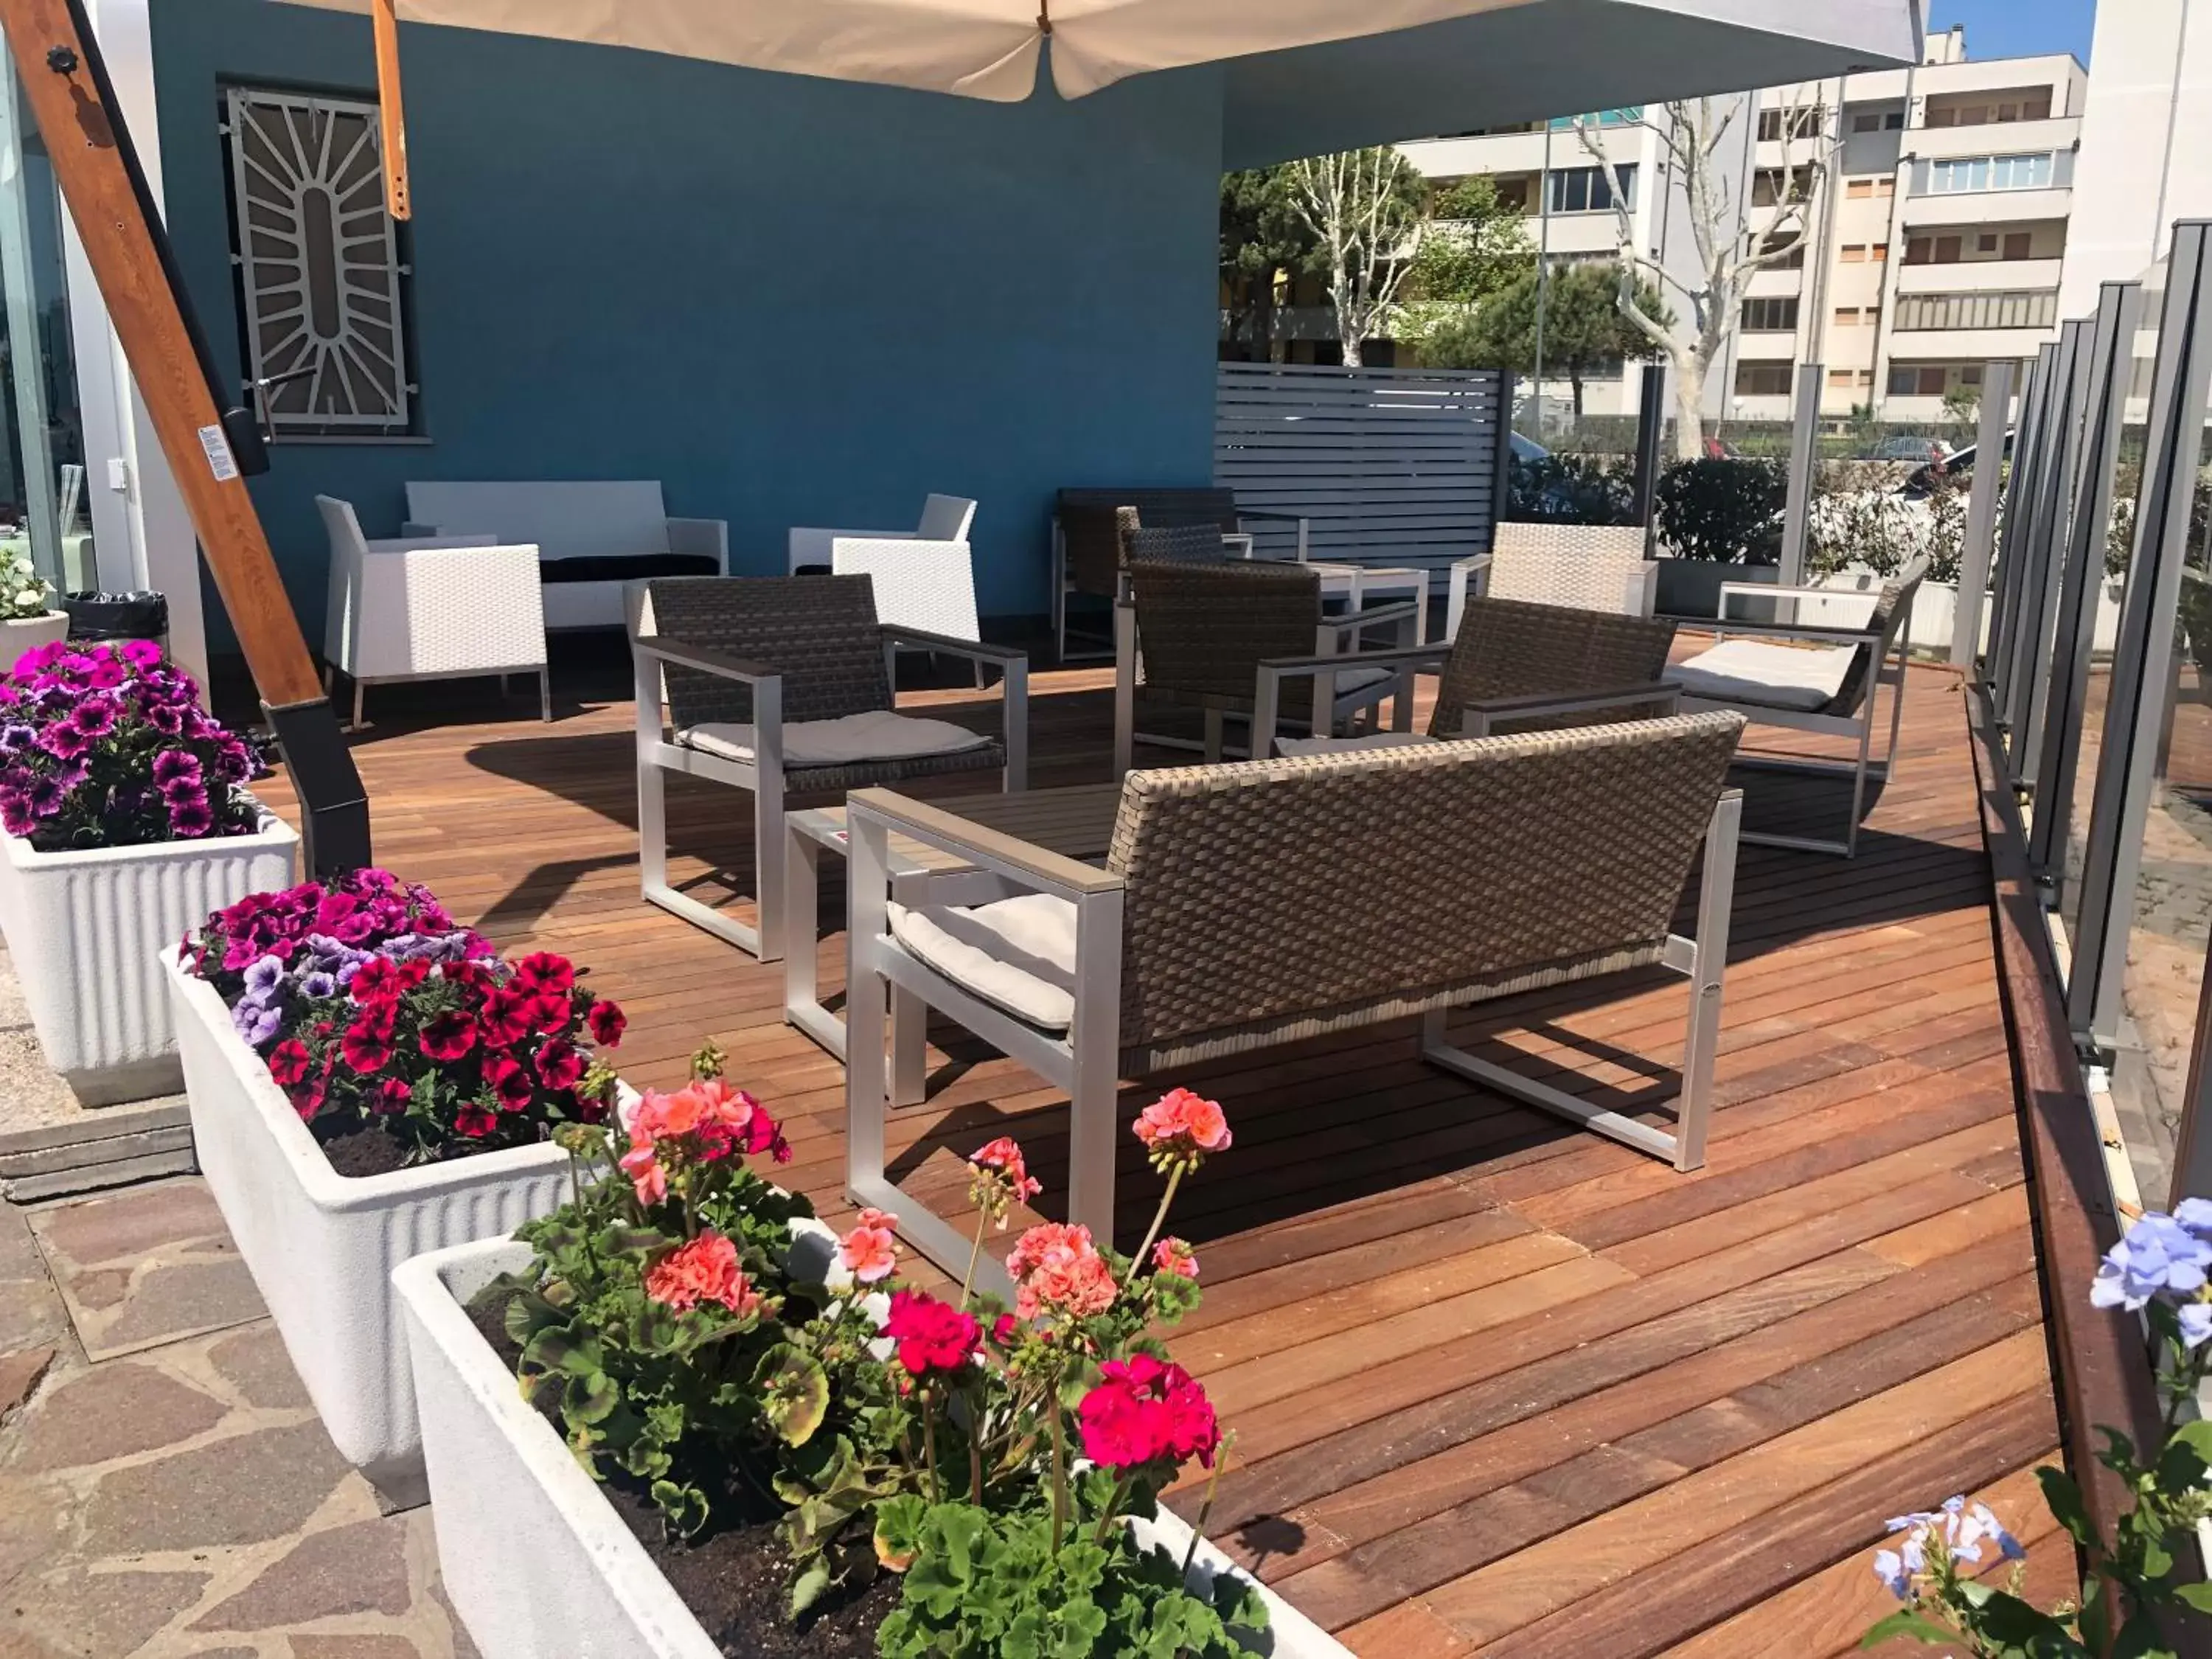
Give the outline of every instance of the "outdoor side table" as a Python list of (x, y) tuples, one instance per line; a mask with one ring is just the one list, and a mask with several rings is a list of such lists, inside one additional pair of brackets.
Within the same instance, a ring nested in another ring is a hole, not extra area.
[[(786, 953), (786, 1019), (842, 1062), (847, 1059), (846, 1022), (821, 1002), (817, 964), (819, 865), (824, 849), (842, 858), (848, 850), (846, 810), (840, 805), (786, 815), (786, 902), (791, 947)], [(973, 822), (1078, 860), (1103, 860), (1109, 846), (1121, 790), (1118, 782), (1003, 794), (978, 794), (933, 803)], [(976, 872), (957, 856), (896, 835), (888, 847), (893, 901), (902, 905), (961, 902), (960, 880)], [(926, 1093), (926, 1017), (919, 1000), (895, 989), (891, 998), (891, 1103), (916, 1104)]]

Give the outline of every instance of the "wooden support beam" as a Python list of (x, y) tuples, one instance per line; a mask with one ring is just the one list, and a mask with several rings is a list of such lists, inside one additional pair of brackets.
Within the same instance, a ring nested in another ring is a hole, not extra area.
[(367, 801), (327, 702), (246, 483), (234, 441), (252, 441), (258, 466), (258, 439), (235, 422), (227, 429), (216, 380), (178, 278), (78, 0), (0, 0), (0, 26), (104, 301), (258, 688), (302, 790), (311, 861), (319, 871), (368, 860)]
[(374, 30), (378, 81), (381, 158), (387, 212), (393, 220), (403, 222), (411, 218), (411, 210), (399, 59), (397, 0), (374, 0)]

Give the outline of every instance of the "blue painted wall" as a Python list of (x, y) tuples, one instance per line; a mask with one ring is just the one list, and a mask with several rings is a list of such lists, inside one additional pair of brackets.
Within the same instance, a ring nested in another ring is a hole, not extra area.
[[(661, 477), (672, 514), (730, 520), (733, 571), (780, 572), (791, 524), (909, 526), (930, 489), (975, 497), (978, 601), (986, 615), (1043, 611), (1050, 492), (1065, 484), (1204, 482), (1210, 468), (1221, 82), (1212, 70), (1142, 77), (1088, 100), (1009, 106), (504, 36), (419, 27), (404, 32), (404, 88), (414, 194), (414, 319), (427, 446), (280, 445), (254, 491), (294, 599), (319, 647), (325, 552), (313, 495), (350, 498), (372, 537), (397, 530), (407, 477)], [(226, 80), (350, 92), (374, 87), (366, 20), (261, 0), (198, 0), (154, 9), (167, 220), (220, 363), (242, 364), (229, 261), (218, 89)]]

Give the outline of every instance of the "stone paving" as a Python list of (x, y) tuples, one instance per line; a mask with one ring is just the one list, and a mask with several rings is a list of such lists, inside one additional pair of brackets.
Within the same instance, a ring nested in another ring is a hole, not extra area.
[(390, 1516), (329, 1443), (203, 1183), (188, 1176), (27, 1209), (0, 1203), (0, 1659), (474, 1659), (441, 1597), (428, 1510)]

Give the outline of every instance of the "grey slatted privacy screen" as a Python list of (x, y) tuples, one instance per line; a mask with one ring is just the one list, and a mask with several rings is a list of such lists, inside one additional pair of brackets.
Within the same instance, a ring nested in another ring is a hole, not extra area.
[[(1240, 508), (1301, 515), (1309, 520), (1310, 558), (1435, 568), (1487, 548), (1501, 499), (1501, 375), (1495, 371), (1365, 368), (1224, 362), (1218, 372), (1214, 481), (1235, 490)], [(1295, 557), (1295, 526), (1261, 520), (1247, 521), (1263, 556)]]

